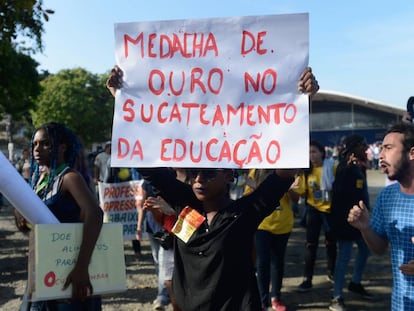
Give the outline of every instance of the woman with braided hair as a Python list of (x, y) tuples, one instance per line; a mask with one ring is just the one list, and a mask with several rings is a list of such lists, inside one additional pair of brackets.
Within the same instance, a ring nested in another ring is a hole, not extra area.
[(31, 303), (30, 310), (101, 310), (101, 301), (99, 297), (91, 297), (93, 290), (89, 276), (88, 267), (102, 224), (102, 213), (96, 198), (89, 185), (90, 180), (85, 166), (82, 146), (77, 136), (64, 125), (54, 122), (43, 125), (35, 130), (31, 143), (31, 165), (30, 184), (34, 190), (61, 223), (83, 222), (84, 226), (82, 241), (76, 263), (74, 267), (67, 277), (63, 287), (65, 289), (72, 284), (72, 299), (63, 301), (43, 301)]

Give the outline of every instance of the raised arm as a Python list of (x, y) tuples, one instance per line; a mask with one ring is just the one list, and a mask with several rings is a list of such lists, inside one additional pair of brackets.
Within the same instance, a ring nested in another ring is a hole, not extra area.
[(166, 168), (139, 168), (138, 170), (145, 180), (147, 182), (153, 187), (155, 194), (160, 196), (175, 208), (178, 207), (182, 207), (185, 205), (189, 205), (193, 207), (201, 207), (201, 202), (197, 200), (191, 187), (189, 184), (179, 181), (176, 177), (176, 173), (172, 169)]
[[(310, 98), (315, 94), (316, 94), (319, 89), (319, 85), (312, 71), (311, 67), (307, 67), (302, 73), (299, 79), (297, 86), (299, 93), (305, 93), (309, 94)], [(123, 82), (123, 72), (117, 65), (112, 68), (108, 79), (106, 85), (111, 94), (115, 97), (116, 90), (122, 88)]]

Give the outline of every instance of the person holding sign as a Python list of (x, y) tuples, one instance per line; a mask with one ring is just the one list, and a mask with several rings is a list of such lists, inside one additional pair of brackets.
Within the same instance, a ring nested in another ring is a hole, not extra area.
[[(211, 169), (205, 168), (191, 169), (191, 185), (177, 180), (175, 172), (167, 168), (139, 168), (142, 175), (177, 212), (178, 218), (172, 230), (176, 236), (175, 261), (172, 284), (174, 296), (180, 308), (187, 311), (200, 310), (222, 311), (227, 310), (261, 310), (261, 305), (254, 268), (252, 255), (254, 238), (258, 225), (279, 205), (279, 201), (292, 185), (296, 170), (275, 170), (250, 194), (234, 201), (229, 198), (229, 188), (233, 178), (233, 171), (229, 169)], [(314, 93), (320, 88), (310, 68), (306, 68), (300, 78), (298, 89), (303, 92)], [(122, 86), (122, 70), (118, 67), (114, 67), (106, 84), (113, 95), (116, 89)]]
[(64, 125), (52, 122), (44, 125), (35, 130), (31, 144), (31, 169), (33, 173), (30, 177), (30, 183), (33, 189), (60, 222), (67, 223), (84, 222), (83, 237), (78, 256), (73, 268), (63, 285), (63, 290), (72, 285), (72, 299), (68, 301), (39, 301), (31, 303), (30, 310), (65, 310), (101, 310), (101, 297), (91, 297), (93, 290), (88, 271), (89, 263), (102, 226), (103, 215), (96, 198), (89, 183), (87, 175), (81, 174), (87, 170), (82, 155), (82, 146), (77, 136)]

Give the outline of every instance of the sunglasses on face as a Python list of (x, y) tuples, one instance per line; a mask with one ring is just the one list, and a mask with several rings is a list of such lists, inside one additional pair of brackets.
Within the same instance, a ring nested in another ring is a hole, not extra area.
[(223, 171), (223, 169), (190, 169), (190, 176), (192, 179), (196, 179), (199, 176), (207, 181), (215, 179), (217, 174), (219, 171)]

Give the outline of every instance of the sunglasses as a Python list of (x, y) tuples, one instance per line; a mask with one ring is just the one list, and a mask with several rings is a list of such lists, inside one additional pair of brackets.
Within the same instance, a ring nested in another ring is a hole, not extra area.
[(223, 169), (190, 169), (190, 178), (195, 179), (199, 176), (208, 181), (215, 179), (217, 174), (219, 171), (223, 171)]

